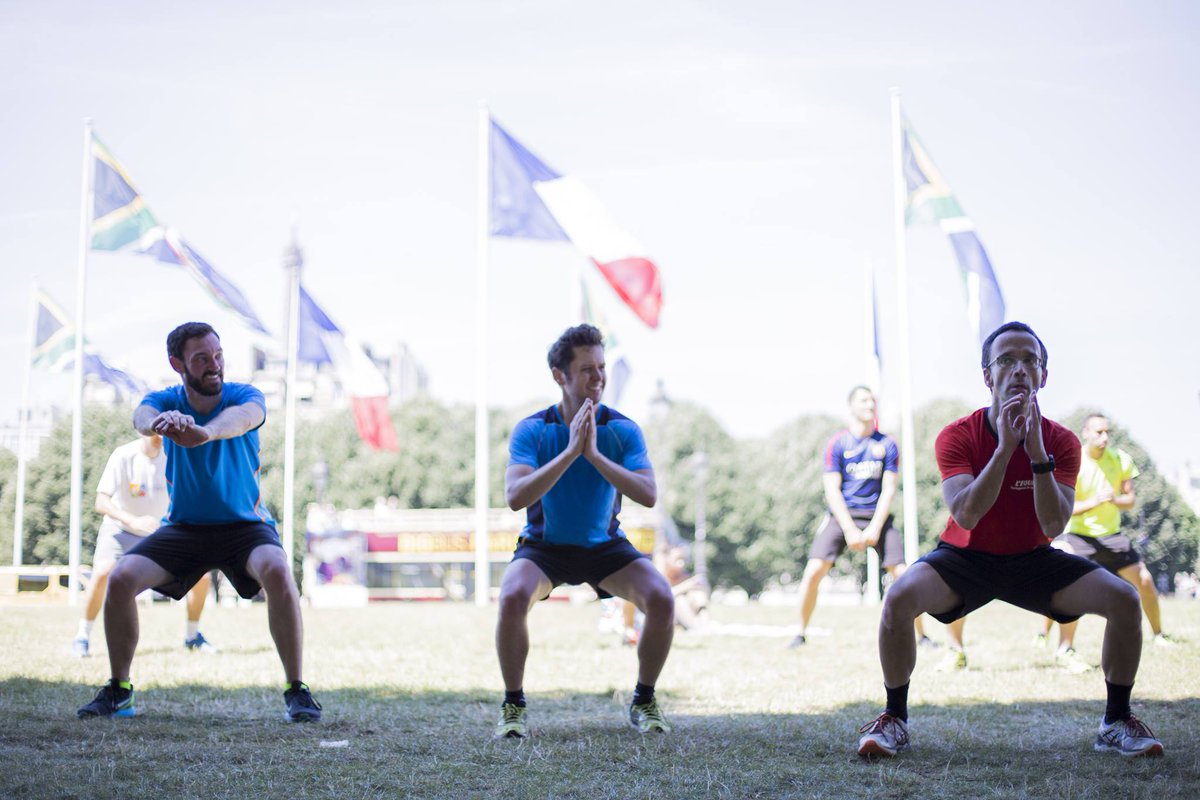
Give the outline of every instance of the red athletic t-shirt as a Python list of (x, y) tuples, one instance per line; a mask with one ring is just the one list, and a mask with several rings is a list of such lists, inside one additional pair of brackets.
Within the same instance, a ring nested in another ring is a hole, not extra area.
[[(951, 515), (941, 539), (947, 543), (963, 548), (997, 554), (1014, 554), (1028, 552), (1049, 542), (1042, 530), (1036, 514), (1033, 496), (1033, 475), (1028, 454), (1019, 446), (1009, 460), (1002, 487), (996, 501), (973, 529), (962, 528)], [(987, 419), (987, 409), (983, 408), (946, 426), (937, 437), (935, 451), (942, 480), (961, 474), (979, 475), (992, 457), (998, 444), (998, 437)], [(1057, 482), (1074, 490), (1080, 466), (1081, 448), (1079, 441), (1069, 429), (1043, 417), (1041, 424), (1046, 451), (1056, 462), (1054, 476)]]

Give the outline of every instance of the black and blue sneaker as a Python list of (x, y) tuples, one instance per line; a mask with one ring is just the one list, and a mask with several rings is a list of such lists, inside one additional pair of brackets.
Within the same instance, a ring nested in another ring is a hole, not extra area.
[(316, 701), (307, 685), (298, 681), (291, 682), (284, 693), (286, 707), (285, 720), (293, 722), (320, 722), (322, 706)]
[(199, 652), (207, 654), (215, 654), (220, 651), (216, 646), (206, 639), (202, 633), (198, 632), (195, 637), (184, 641), (185, 648), (190, 651)]
[(91, 702), (77, 710), (77, 718), (84, 719), (98, 717), (121, 718), (130, 718), (136, 715), (133, 686), (129, 681), (118, 681), (114, 679), (102, 687)]

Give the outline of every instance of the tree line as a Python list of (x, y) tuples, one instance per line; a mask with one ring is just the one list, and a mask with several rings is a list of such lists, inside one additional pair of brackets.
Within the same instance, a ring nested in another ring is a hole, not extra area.
[[(694, 538), (698, 481), (696, 454), (703, 452), (707, 465), (704, 481), (709, 575), (715, 585), (740, 586), (751, 593), (799, 578), (813, 536), (826, 509), (821, 478), (824, 445), (843, 422), (827, 415), (803, 415), (763, 438), (735, 439), (702, 406), (677, 402), (642, 425), (660, 483), (660, 500), (686, 540)], [(305, 507), (317, 499), (318, 484), (324, 480), (323, 499), (339, 508), (369, 508), (378, 497), (396, 498), (401, 508), (471, 507), (474, 494), (474, 408), (420, 397), (392, 410), (401, 452), (372, 452), (358, 439), (349, 410), (298, 419), (296, 450), (296, 563), (302, 556)], [(1153, 574), (1196, 571), (1200, 537), (1200, 521), (1156, 468), (1148, 453), (1112, 420), (1112, 445), (1129, 451), (1140, 470), (1135, 509), (1123, 514), (1123, 528), (1135, 540)], [(23, 558), (26, 563), (68, 563), (70, 419), (61, 420), (27, 470)], [(933, 451), (934, 439), (946, 423), (972, 410), (958, 402), (942, 400), (925, 405), (914, 417), (920, 551), (931, 549), (948, 519)], [(93, 405), (85, 409), (84, 446), (83, 559), (89, 560), (101, 517), (93, 510), (95, 486), (112, 449), (135, 438), (129, 409)], [(283, 495), (283, 424), (275, 412), (261, 431), (263, 497), (278, 519)], [(507, 444), (514, 424), (537, 408), (531, 407), (490, 412), (490, 504), (504, 506), (503, 477), (507, 460)], [(0, 449), (0, 564), (11, 562), (16, 464), (15, 455)], [(865, 555), (852, 552), (839, 568), (865, 575)], [(1089, 409), (1079, 409), (1061, 421), (1077, 433)], [(902, 527), (902, 496), (893, 502), (898, 526)]]

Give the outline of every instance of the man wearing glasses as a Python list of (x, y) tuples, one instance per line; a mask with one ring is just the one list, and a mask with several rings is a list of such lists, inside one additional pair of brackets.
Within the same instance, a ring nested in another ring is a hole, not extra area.
[(907, 693), (917, 654), (911, 626), (918, 615), (928, 613), (947, 624), (996, 599), (1067, 623), (1089, 612), (1105, 617), (1107, 624), (1102, 660), (1108, 700), (1093, 747), (1127, 756), (1160, 756), (1164, 748), (1147, 726), (1130, 713), (1130, 697), (1141, 653), (1141, 610), (1135, 588), (1094, 563), (1049, 547), (1050, 541), (1066, 527), (1073, 509), (1081, 453), (1077, 438), (1063, 426), (1042, 417), (1036, 393), (1047, 384), (1047, 349), (1031, 328), (1022, 322), (1009, 322), (995, 330), (982, 345), (983, 380), (993, 396), (990, 405), (952, 423), (942, 430), (935, 445), (945, 502), (951, 514), (938, 546), (906, 571), (888, 591), (881, 614), (879, 646), (887, 703), (884, 711), (860, 730), (858, 753), (863, 756), (892, 756), (909, 747)]

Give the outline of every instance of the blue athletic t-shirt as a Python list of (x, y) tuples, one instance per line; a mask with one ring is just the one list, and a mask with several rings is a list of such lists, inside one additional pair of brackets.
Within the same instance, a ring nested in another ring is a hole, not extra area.
[(839, 472), (842, 476), (841, 491), (849, 509), (868, 510), (873, 511), (876, 507), (881, 494), (883, 472), (897, 472), (898, 466), (898, 449), (894, 440), (877, 430), (863, 438), (856, 437), (847, 428), (835, 434), (828, 444), (825, 453), (825, 472)]
[[(163, 444), (167, 459), (166, 470), (170, 499), (166, 520), (171, 523), (200, 524), (204, 525), (244, 521), (274, 522), (261, 502), (259, 482), (259, 437), (257, 427), (238, 437), (213, 441), (191, 448), (182, 447), (164, 437)], [(175, 410), (193, 417), (198, 425), (206, 425), (227, 408), (254, 402), (266, 411), (262, 393), (251, 385), (226, 382), (219, 402), (210, 414), (200, 415), (189, 405), (184, 387), (178, 385), (146, 395), (142, 402), (160, 412)]]
[[(528, 507), (526, 525), (520, 537), (550, 544), (593, 547), (626, 535), (620, 529), (618, 519), (622, 497), (589, 461), (580, 456), (569, 467), (549, 491), (539, 500)], [(571, 428), (562, 420), (556, 405), (519, 421), (511, 436), (509, 466), (521, 464), (537, 469), (551, 461), (567, 448)], [(631, 471), (651, 469), (643, 436), (636, 423), (604, 405), (599, 405), (596, 412), (597, 449), (607, 458)]]

